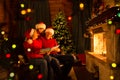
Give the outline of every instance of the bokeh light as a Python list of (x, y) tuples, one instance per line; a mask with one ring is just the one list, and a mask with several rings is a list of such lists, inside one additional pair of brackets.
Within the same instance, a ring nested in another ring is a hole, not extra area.
[(31, 48), (28, 48), (27, 51), (30, 52), (31, 52)]
[(26, 10), (21, 10), (21, 14), (24, 15), (27, 13)]
[(9, 77), (14, 77), (15, 75), (14, 71), (13, 73), (12, 71), (9, 75), (11, 76)]
[(8, 52), (6, 55), (6, 58), (10, 58), (11, 56), (10, 52), (9, 54)]
[(120, 34), (120, 29), (116, 29), (116, 33), (115, 31), (116, 34)]
[(116, 69), (117, 65), (116, 63), (112, 63), (111, 65), (114, 69), (115, 67)]
[(84, 8), (84, 4), (82, 3), (79, 4), (80, 10), (83, 10)]
[(26, 6), (24, 4), (20, 4), (21, 8), (24, 8)]
[(6, 38), (4, 38), (5, 41), (9, 41), (8, 40), (7, 36)]
[(32, 11), (29, 7), (27, 10), (28, 14), (29, 13)]
[(12, 44), (12, 48), (15, 49), (16, 48), (16, 44)]
[(42, 74), (38, 74), (38, 79), (42, 79), (43, 75)]
[(5, 33), (5, 31), (1, 31), (1, 34), (4, 35)]
[(112, 20), (108, 20), (107, 24), (108, 22), (108, 24), (112, 24)]
[(73, 19), (72, 18), (71, 16), (68, 16), (68, 19), (69, 21)]
[(110, 79), (113, 80), (114, 78), (114, 76), (110, 76)]
[(120, 12), (119, 13), (118, 11), (117, 16), (120, 17)]
[(35, 67), (33, 65), (29, 65), (29, 69), (31, 70)]

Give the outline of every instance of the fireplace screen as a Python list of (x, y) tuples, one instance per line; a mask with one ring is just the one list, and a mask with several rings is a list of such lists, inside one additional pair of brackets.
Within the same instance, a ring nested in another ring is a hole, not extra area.
[(100, 32), (102, 33), (98, 33), (94, 34), (94, 41), (93, 39), (94, 43), (93, 41), (94, 46), (93, 44), (94, 52), (97, 54), (101, 54), (105, 55), (106, 53), (106, 40), (104, 32)]

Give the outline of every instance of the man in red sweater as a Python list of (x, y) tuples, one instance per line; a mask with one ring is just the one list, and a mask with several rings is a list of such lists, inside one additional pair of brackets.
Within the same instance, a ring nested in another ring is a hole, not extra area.
[[(62, 69), (62, 74), (65, 79), (66, 75), (67, 77), (71, 69), (74, 62), (74, 60), (73, 56), (68, 54), (69, 55), (65, 54), (67, 55), (58, 54), (59, 51), (60, 53), (60, 49), (58, 44), (56, 40), (56, 39), (53, 38), (54, 32), (55, 31), (51, 28), (47, 28), (45, 31), (45, 37), (43, 37), (41, 38), (42, 42), (42, 48), (51, 48), (51, 50), (50, 55), (58, 59), (61, 64), (63, 64)], [(54, 65), (52, 66), (55, 67)], [(55, 69), (57, 68), (53, 68)]]

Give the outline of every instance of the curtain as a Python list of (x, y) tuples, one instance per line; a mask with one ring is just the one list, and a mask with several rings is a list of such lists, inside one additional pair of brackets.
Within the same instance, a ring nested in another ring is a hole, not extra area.
[[(72, 23), (73, 29), (72, 30), (73, 34), (73, 38), (76, 48), (76, 53), (84, 53), (84, 52), (87, 48), (88, 50), (90, 46), (90, 42), (89, 39), (84, 38), (84, 33), (85, 33), (87, 28), (86, 24), (86, 20), (87, 22), (90, 18), (91, 16), (90, 12), (91, 14), (91, 6), (92, 8), (91, 3), (90, 1), (92, 0), (82, 0), (84, 1), (80, 0), (74, 0), (76, 1), (72, 0), (74, 1), (73, 4), (73, 15), (72, 13), (73, 18)], [(84, 4), (84, 10), (80, 10), (79, 5), (81, 2)]]
[(20, 9), (21, 10), (23, 9), (18, 6), (19, 9), (17, 10), (19, 10), (18, 13), (17, 19), (18, 23), (18, 36), (20, 37), (24, 37), (24, 35), (25, 31), (31, 28), (35, 28), (35, 24), (39, 23), (40, 22), (44, 22), (47, 26), (51, 25), (50, 12), (49, 8), (49, 4), (48, 0), (23, 0), (19, 1), (18, 5), (21, 5), (19, 4), (24, 3), (26, 8), (25, 9), (29, 8), (33, 11), (30, 13), (25, 15), (21, 15), (20, 13)]

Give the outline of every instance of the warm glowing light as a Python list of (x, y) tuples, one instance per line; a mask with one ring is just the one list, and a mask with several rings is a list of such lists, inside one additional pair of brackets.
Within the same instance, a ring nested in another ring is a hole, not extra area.
[(120, 17), (120, 12), (119, 13), (118, 11), (117, 16)]
[(80, 3), (79, 6), (82, 11), (84, 8), (84, 4), (82, 3)]
[(29, 65), (29, 69), (33, 70), (32, 69), (35, 67), (33, 65)]
[(94, 52), (97, 54), (106, 54), (107, 53), (106, 50), (106, 38), (104, 37), (104, 33), (96, 33), (98, 34), (94, 34)]
[(72, 18), (70, 15), (68, 18), (69, 21), (73, 19)]
[(28, 48), (27, 51), (30, 52), (31, 52), (31, 48)]
[(18, 61), (18, 64), (20, 64), (20, 61)]
[(12, 71), (10, 74), (10, 77), (14, 77), (15, 75), (14, 71), (13, 73)]
[(24, 15), (27, 13), (26, 10), (21, 10), (21, 14)]
[(29, 9), (28, 7), (27, 12), (30, 13), (31, 11), (30, 7)]
[(1, 34), (4, 35), (5, 33), (5, 31), (1, 31)]
[(9, 54), (8, 52), (6, 55), (6, 58), (10, 58), (11, 56), (10, 52)]
[(8, 41), (8, 38), (4, 38), (5, 41)]
[(12, 48), (15, 49), (16, 48), (16, 44), (12, 44)]
[(20, 5), (23, 9), (25, 5), (24, 4), (20, 4)]
[(38, 79), (42, 79), (43, 75), (42, 74), (38, 74)]
[(110, 79), (113, 80), (114, 78), (114, 76), (110, 76)]
[(117, 65), (116, 63), (112, 63), (111, 65), (114, 69), (115, 67), (116, 69)]
[(112, 21), (110, 20), (108, 20), (108, 24), (112, 24)]
[(120, 29), (116, 29), (115, 33), (118, 34), (120, 34)]

